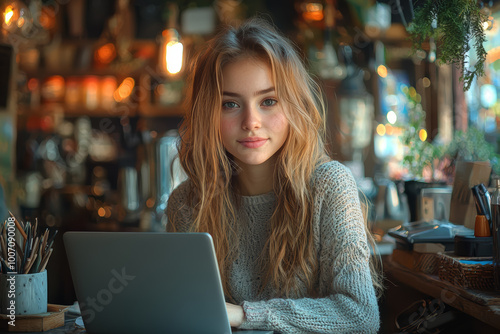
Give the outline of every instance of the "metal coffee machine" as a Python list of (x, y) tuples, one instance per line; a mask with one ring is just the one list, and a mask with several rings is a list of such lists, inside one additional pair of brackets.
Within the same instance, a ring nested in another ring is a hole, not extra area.
[(177, 145), (180, 139), (177, 129), (166, 132), (165, 136), (159, 138), (153, 142), (150, 162), (152, 181), (151, 179), (152, 191), (151, 203), (155, 202), (151, 207), (151, 226), (150, 230), (155, 231), (164, 231), (167, 223), (165, 213), (169, 196), (174, 189), (187, 178), (179, 162), (178, 155)]

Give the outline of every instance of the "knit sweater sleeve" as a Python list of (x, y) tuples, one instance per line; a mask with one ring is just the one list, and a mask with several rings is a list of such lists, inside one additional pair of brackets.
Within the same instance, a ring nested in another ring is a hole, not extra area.
[(193, 209), (189, 205), (188, 201), (189, 187), (189, 180), (186, 180), (173, 190), (169, 197), (167, 204), (166, 212), (167, 221), (166, 228), (167, 232), (187, 232), (189, 231), (192, 220)]
[(280, 299), (252, 302), (246, 301), (242, 303), (247, 318), (240, 328), (246, 328), (272, 330), (284, 333), (376, 333), (379, 328), (379, 319), (378, 306), (369, 268), (370, 251), (367, 242), (357, 189), (353, 176), (347, 168), (337, 162), (329, 162), (319, 167), (314, 180), (316, 192), (315, 207), (320, 206), (319, 229), (320, 246), (319, 255), (319, 290), (321, 298)]

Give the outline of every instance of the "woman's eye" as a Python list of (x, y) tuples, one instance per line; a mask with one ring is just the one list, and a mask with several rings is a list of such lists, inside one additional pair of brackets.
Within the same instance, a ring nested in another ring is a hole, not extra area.
[(278, 102), (274, 99), (267, 99), (265, 100), (264, 100), (262, 104), (263, 104), (263, 106), (269, 107), (273, 106)]
[(228, 109), (229, 109), (237, 108), (239, 106), (234, 102), (227, 102), (223, 103), (223, 108)]

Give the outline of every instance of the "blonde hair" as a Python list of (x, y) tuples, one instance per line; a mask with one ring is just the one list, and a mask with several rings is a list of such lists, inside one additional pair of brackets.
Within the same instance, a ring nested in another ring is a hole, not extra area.
[[(213, 239), (225, 295), (232, 299), (229, 283), (229, 273), (231, 265), (237, 255), (237, 233), (235, 229), (236, 209), (238, 201), (233, 188), (233, 179), (237, 167), (225, 151), (219, 129), (222, 100), (222, 68), (228, 63), (243, 57), (257, 57), (266, 61), (270, 66), (273, 80), (280, 103), (284, 103), (285, 114), (290, 126), (289, 134), (283, 146), (277, 153), (273, 190), (277, 199), (277, 205), (270, 220), (271, 232), (261, 256), (265, 272), (262, 288), (268, 284), (273, 284), (278, 296), (288, 296), (298, 291), (298, 279), (306, 283), (309, 295), (315, 295), (313, 279), (318, 271), (318, 260), (313, 241), (313, 201), (310, 181), (314, 171), (319, 164), (330, 160), (325, 149), (323, 137), (325, 130), (325, 107), (321, 90), (308, 73), (292, 44), (269, 24), (261, 19), (252, 19), (242, 24), (239, 28), (227, 27), (215, 36), (193, 61), (188, 83), (186, 114), (180, 128), (181, 140), (179, 150), (180, 161), (191, 182), (190, 201), (195, 210), (191, 231), (211, 233)], [(372, 270), (375, 288), (381, 286), (378, 273)]]

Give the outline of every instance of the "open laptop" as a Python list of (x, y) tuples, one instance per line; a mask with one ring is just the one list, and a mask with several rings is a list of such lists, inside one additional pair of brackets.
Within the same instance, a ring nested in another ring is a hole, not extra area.
[[(101, 232), (66, 232), (63, 237), (75, 289), (86, 330), (89, 334), (114, 333), (209, 333), (220, 334), (231, 333), (225, 305), (225, 301), (211, 235), (204, 233)], [(268, 331), (242, 331), (242, 333), (273, 333)]]

